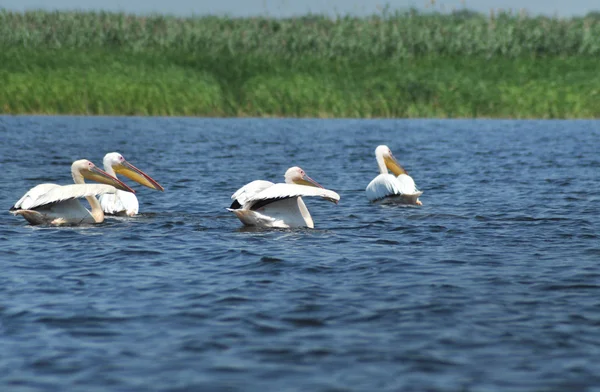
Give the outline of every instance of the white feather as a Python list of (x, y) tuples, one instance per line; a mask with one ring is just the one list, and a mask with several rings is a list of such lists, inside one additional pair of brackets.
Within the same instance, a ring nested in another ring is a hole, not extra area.
[(104, 194), (98, 197), (104, 213), (116, 215), (124, 213), (129, 216), (136, 215), (139, 211), (139, 203), (137, 198), (134, 193), (117, 190), (115, 194)]
[[(303, 201), (301, 196), (314, 197), (320, 197), (336, 203), (340, 200), (340, 196), (335, 192), (322, 188), (302, 185), (282, 183), (274, 184), (268, 181), (258, 180), (250, 183), (241, 188), (231, 196), (242, 206), (237, 209), (227, 209), (232, 212), (246, 225), (253, 226), (282, 228), (299, 227), (314, 228), (314, 223), (310, 214)], [(257, 202), (268, 202), (257, 209), (252, 209)]]
[(414, 199), (415, 200), (423, 193), (418, 190), (413, 179), (409, 176), (405, 174), (402, 174), (397, 177), (391, 174), (380, 174), (370, 182), (366, 189), (366, 196), (370, 201), (374, 201), (386, 198), (392, 196), (402, 196), (407, 199), (407, 201)]
[(290, 198), (301, 196), (310, 197), (320, 197), (330, 201), (336, 203), (340, 200), (340, 196), (336, 192), (322, 188), (302, 185), (279, 183), (271, 186), (253, 195), (249, 196), (244, 205), (253, 204), (258, 201), (271, 200)]
[(236, 191), (231, 197), (231, 199), (236, 200), (239, 204), (243, 206), (246, 202), (257, 194), (266, 189), (274, 185), (272, 182), (263, 180), (256, 180), (247, 184), (241, 188)]
[(62, 186), (55, 184), (40, 184), (31, 189), (20, 199), (16, 202), (13, 208), (18, 209), (29, 210), (50, 204), (59, 202), (71, 199), (75, 199), (106, 194), (115, 194), (116, 188), (110, 185), (100, 184), (75, 184)]

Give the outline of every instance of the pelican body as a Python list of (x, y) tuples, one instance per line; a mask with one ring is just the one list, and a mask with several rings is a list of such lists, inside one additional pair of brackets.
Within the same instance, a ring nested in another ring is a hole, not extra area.
[[(419, 197), (423, 192), (419, 191), (416, 186), (414, 181), (397, 161), (388, 147), (384, 145), (379, 145), (375, 151), (376, 158), (380, 172), (380, 174), (371, 181), (366, 189), (367, 198), (372, 202), (381, 201), (389, 201), (404, 204), (422, 205)], [(388, 169), (392, 171), (393, 175), (388, 173)]]
[[(148, 175), (125, 160), (123, 156), (116, 152), (105, 154), (103, 161), (104, 170), (110, 175), (116, 178), (116, 173), (121, 174), (138, 183), (152, 189), (164, 191), (164, 188)], [(124, 191), (118, 190), (113, 194), (105, 194), (100, 196), (100, 203), (105, 214), (110, 215), (116, 215), (133, 216), (139, 213), (139, 203), (135, 194)]]
[(292, 167), (285, 172), (285, 183), (275, 184), (269, 181), (257, 180), (247, 184), (235, 192), (232, 196), (233, 202), (228, 210), (234, 213), (244, 225), (251, 226), (278, 228), (290, 228), (303, 227), (314, 228), (314, 222), (304, 202), (301, 197), (319, 197), (337, 204), (340, 198), (337, 193), (324, 188), (305, 174), (304, 170), (298, 167)]
[[(21, 215), (32, 225), (46, 224), (59, 225), (73, 225), (101, 223), (104, 219), (104, 214), (96, 196), (104, 194), (114, 194), (118, 189), (129, 192), (135, 192), (122, 182), (97, 167), (91, 162), (87, 160), (79, 160), (72, 163), (71, 170), (72, 176), (75, 184), (63, 186), (52, 184), (40, 184), (29, 190), (9, 211), (15, 215)], [(80, 202), (79, 198), (84, 198), (90, 203), (91, 211), (86, 209)], [(104, 184), (85, 184), (85, 179), (96, 181)]]

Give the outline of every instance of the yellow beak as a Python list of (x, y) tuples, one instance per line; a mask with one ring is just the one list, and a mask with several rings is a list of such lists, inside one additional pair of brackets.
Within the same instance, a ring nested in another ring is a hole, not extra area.
[(86, 179), (97, 182), (114, 186), (117, 189), (133, 193), (136, 192), (121, 181), (95, 166), (93, 168), (87, 169), (81, 171), (82, 176)]
[(306, 175), (304, 175), (301, 179), (297, 180), (296, 180), (293, 182), (299, 185), (311, 186), (315, 187), (324, 188), (314, 180), (308, 176)]
[(164, 191), (164, 188), (153, 179), (142, 171), (137, 168), (126, 161), (124, 161), (119, 164), (113, 167), (116, 173), (121, 174), (134, 181), (140, 184), (155, 190)]
[(408, 174), (405, 170), (396, 160), (393, 156), (394, 155), (392, 155), (384, 157), (384, 161), (387, 168), (396, 176), (398, 176), (402, 174)]

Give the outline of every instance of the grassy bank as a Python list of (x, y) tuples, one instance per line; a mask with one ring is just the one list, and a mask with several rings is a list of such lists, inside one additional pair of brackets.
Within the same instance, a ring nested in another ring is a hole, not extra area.
[(215, 116), (382, 117), (458, 117), (581, 118), (600, 117), (600, 59), (600, 23), (598, 18), (548, 19), (506, 14), (486, 16), (468, 14), (446, 15), (399, 14), (368, 18), (345, 18), (335, 21), (318, 17), (307, 17), (287, 20), (257, 19), (142, 17), (105, 13), (4, 13), (0, 14), (0, 112), (7, 113), (185, 115)]

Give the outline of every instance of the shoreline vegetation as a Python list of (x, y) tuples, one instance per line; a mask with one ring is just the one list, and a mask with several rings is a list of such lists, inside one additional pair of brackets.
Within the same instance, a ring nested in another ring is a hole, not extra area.
[(261, 18), (138, 16), (123, 13), (47, 11), (10, 12), (0, 10), (0, 114), (164, 115), (171, 116), (242, 117), (457, 118), (599, 118), (600, 111), (600, 12), (591, 13), (584, 17), (558, 18), (507, 12), (485, 15), (463, 10), (450, 13), (388, 12), (367, 17), (329, 17), (313, 15), (285, 19)]

